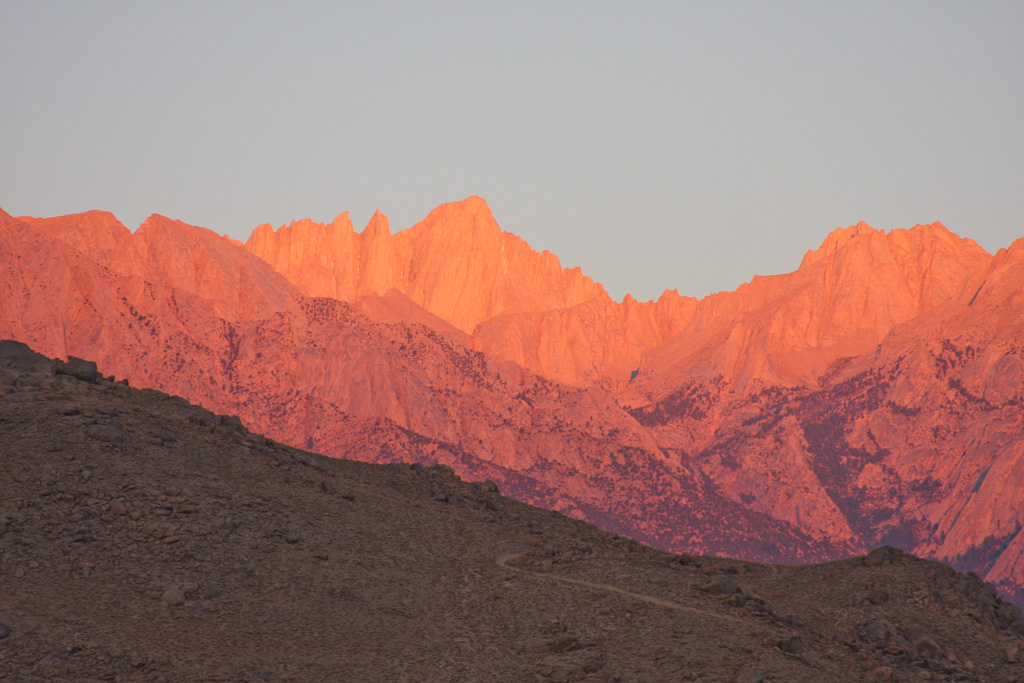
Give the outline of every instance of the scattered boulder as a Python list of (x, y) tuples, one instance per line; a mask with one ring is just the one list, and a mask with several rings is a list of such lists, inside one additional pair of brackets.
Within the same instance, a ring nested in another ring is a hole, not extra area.
[(167, 587), (161, 598), (161, 601), (169, 606), (179, 606), (184, 604), (185, 600), (185, 594), (181, 587), (176, 585), (172, 585)]
[(861, 628), (861, 638), (866, 641), (882, 648), (886, 647), (892, 639), (894, 632), (891, 626), (888, 622), (875, 620), (864, 624)]
[(942, 647), (930, 636), (923, 636), (914, 642), (914, 647), (919, 656), (934, 659), (941, 657), (944, 651)]
[(11, 631), (11, 627), (4, 623), (0, 621), (0, 641), (6, 638), (10, 635)]
[(69, 356), (68, 361), (64, 363), (58, 363), (57, 368), (57, 373), (68, 375), (85, 382), (93, 383), (97, 383), (101, 376), (96, 363), (72, 356)]
[(862, 560), (864, 565), (871, 567), (892, 564), (898, 561), (904, 554), (902, 551), (891, 546), (886, 545), (874, 549), (867, 554)]
[(149, 441), (154, 445), (162, 446), (177, 440), (177, 438), (173, 433), (166, 429), (159, 427), (150, 428), (149, 437)]
[(560, 653), (569, 652), (581, 649), (582, 646), (580, 642), (577, 638), (570, 636), (562, 636), (552, 642), (550, 648), (553, 652)]
[(685, 553), (680, 553), (672, 560), (680, 565), (685, 566), (691, 566), (697, 564), (696, 558), (692, 555)]
[(490, 480), (479, 483), (480, 490), (487, 493), (499, 494), (499, 489), (496, 483)]
[(1019, 606), (1011, 603), (1002, 603), (995, 611), (995, 615), (998, 621), (1001, 626), (1011, 626), (1024, 624), (1024, 614)]
[(69, 402), (65, 403), (62, 403), (57, 406), (57, 414), (64, 416), (72, 416), (80, 414), (81, 411), (79, 406), (74, 403)]
[(786, 653), (800, 656), (812, 650), (812, 643), (808, 637), (800, 635), (793, 635), (789, 637), (782, 639), (776, 642), (776, 647)]
[(238, 416), (230, 415), (220, 415), (219, 420), (221, 425), (231, 430), (240, 432), (245, 431), (244, 425), (243, 424)]
[(438, 463), (430, 467), (432, 470), (446, 477), (455, 479), (459, 479), (459, 478), (451, 467), (443, 464)]
[[(1017, 663), (1021, 661), (1021, 652), (1018, 646), (1010, 644), (1006, 647), (1005, 654), (1005, 658), (1008, 663)], [(0, 627), (2, 627), (1, 623)]]
[(740, 592), (740, 589), (732, 576), (721, 574), (712, 577), (710, 581), (701, 588), (711, 595), (730, 595)]
[(885, 666), (877, 667), (870, 671), (866, 677), (865, 680), (871, 683), (883, 683), (892, 680), (893, 671), (891, 667)]
[(329, 494), (333, 494), (337, 493), (337, 489), (331, 481), (325, 480), (321, 480), (319, 484), (319, 489), (324, 493)]
[(104, 442), (115, 443), (123, 441), (124, 437), (123, 431), (117, 425), (111, 424), (104, 425), (98, 424), (88, 426), (85, 433), (92, 438)]
[(869, 591), (866, 596), (866, 601), (874, 605), (883, 605), (888, 602), (890, 596), (886, 590), (881, 588), (876, 588)]

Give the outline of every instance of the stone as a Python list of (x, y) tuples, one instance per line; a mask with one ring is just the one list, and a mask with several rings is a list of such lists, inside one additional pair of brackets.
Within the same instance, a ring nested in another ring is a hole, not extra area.
[(10, 626), (3, 622), (0, 622), (0, 640), (7, 638), (11, 634), (12, 630)]
[(889, 593), (885, 590), (881, 588), (876, 588), (868, 592), (865, 599), (870, 603), (876, 605), (884, 605), (889, 599)]
[(877, 620), (869, 622), (862, 626), (861, 631), (861, 638), (879, 647), (884, 647), (888, 645), (893, 635), (893, 628), (886, 622)]
[(553, 652), (560, 653), (570, 652), (581, 649), (582, 646), (580, 642), (577, 638), (566, 635), (556, 639), (550, 644), (550, 648)]
[(219, 420), (220, 424), (232, 431), (240, 432), (245, 431), (245, 429), (241, 420), (238, 416), (232, 415), (220, 415)]
[(903, 555), (902, 551), (890, 546), (880, 546), (867, 554), (863, 559), (863, 565), (871, 567), (891, 564)]
[(149, 435), (149, 441), (155, 445), (162, 446), (174, 442), (178, 439), (173, 433), (166, 429), (159, 427), (150, 428)]
[(185, 603), (186, 597), (181, 587), (174, 585), (169, 585), (166, 589), (161, 597), (161, 601), (169, 606), (180, 606)]
[(68, 361), (57, 366), (57, 373), (69, 375), (83, 381), (91, 383), (96, 383), (100, 377), (96, 363), (73, 356), (69, 356)]
[(1011, 644), (1006, 647), (1005, 654), (1005, 660), (1009, 663), (1017, 663), (1021, 661), (1021, 651), (1019, 647)]
[(80, 414), (81, 410), (77, 404), (73, 403), (62, 403), (57, 406), (57, 413), (63, 416), (72, 416)]
[(712, 577), (710, 581), (705, 584), (701, 589), (712, 595), (730, 595), (740, 592), (740, 589), (733, 577), (725, 574), (720, 574)]
[(804, 654), (810, 651), (812, 647), (812, 643), (808, 637), (800, 635), (794, 635), (777, 641), (776, 646), (784, 652), (799, 656)]
[(116, 515), (121, 516), (126, 515), (128, 511), (127, 507), (122, 501), (118, 499), (113, 499), (109, 505), (110, 512)]
[(995, 611), (996, 616), (1002, 626), (1011, 626), (1015, 624), (1020, 624), (1024, 623), (1024, 616), (1020, 607), (1011, 603), (1002, 603)]
[(930, 636), (923, 636), (914, 641), (914, 647), (919, 656), (927, 657), (932, 659), (941, 657), (944, 651), (942, 647)]
[(885, 666), (873, 668), (864, 679), (869, 683), (884, 683), (892, 680), (893, 671), (891, 667)]
[(86, 434), (90, 437), (99, 441), (111, 443), (117, 443), (123, 441), (124, 437), (124, 433), (118, 425), (110, 424), (105, 425), (97, 424), (93, 424), (86, 427)]

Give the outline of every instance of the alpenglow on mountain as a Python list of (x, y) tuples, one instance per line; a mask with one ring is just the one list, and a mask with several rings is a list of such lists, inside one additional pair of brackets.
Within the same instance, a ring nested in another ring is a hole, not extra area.
[(482, 199), (475, 197), (436, 208), (419, 224), (393, 234), (379, 211), (359, 234), (344, 213), (328, 225), (302, 220), (278, 229), (260, 225), (245, 244), (154, 214), (134, 234), (106, 212), (43, 219), (0, 215), (0, 337), (16, 339), (51, 357), (87, 357), (134, 385), (178, 394), (219, 413), (237, 414), (248, 427), (294, 446), (361, 461), (443, 463), (468, 479), (494, 479), (506, 494), (589, 521), (667, 550), (721, 554), (745, 559), (795, 563), (840, 558), (886, 543), (974, 571), (1020, 602), (1024, 587), (1024, 436), (1024, 239), (993, 255), (937, 224), (884, 232), (862, 223), (832, 232), (791, 274), (755, 278), (737, 289), (694, 300), (669, 290), (654, 302), (614, 301), (598, 283), (501, 229)]

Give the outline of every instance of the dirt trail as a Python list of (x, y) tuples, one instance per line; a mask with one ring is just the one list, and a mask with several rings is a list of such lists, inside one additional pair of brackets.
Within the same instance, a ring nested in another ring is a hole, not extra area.
[(577, 585), (597, 590), (619, 594), (658, 606), (699, 615), (743, 625), (762, 631), (768, 631), (762, 625), (729, 615), (712, 612), (684, 605), (655, 596), (633, 592), (616, 586), (556, 575), (531, 571), (507, 564), (511, 561), (526, 554), (524, 552), (502, 554), (495, 558), (496, 564), (502, 568), (549, 580)]

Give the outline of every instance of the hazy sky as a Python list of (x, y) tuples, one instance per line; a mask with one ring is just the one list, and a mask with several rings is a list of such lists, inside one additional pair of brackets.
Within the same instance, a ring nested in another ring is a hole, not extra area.
[(601, 281), (614, 297), (654, 298), (667, 287), (692, 296), (734, 287), (755, 275), (790, 271), (830, 230), (862, 220), (889, 230), (937, 220), (992, 252), (1024, 234), (1024, 2), (466, 2), (62, 2), (2, 0), (0, 9), (0, 206), (14, 215), (55, 215), (97, 208), (111, 210), (132, 229), (154, 211), (243, 239), (260, 223), (279, 225), (304, 216), (323, 222), (348, 209), (359, 230), (377, 207), (389, 215), (393, 231), (413, 225), (438, 204), (477, 194), (487, 199), (501, 226)]

